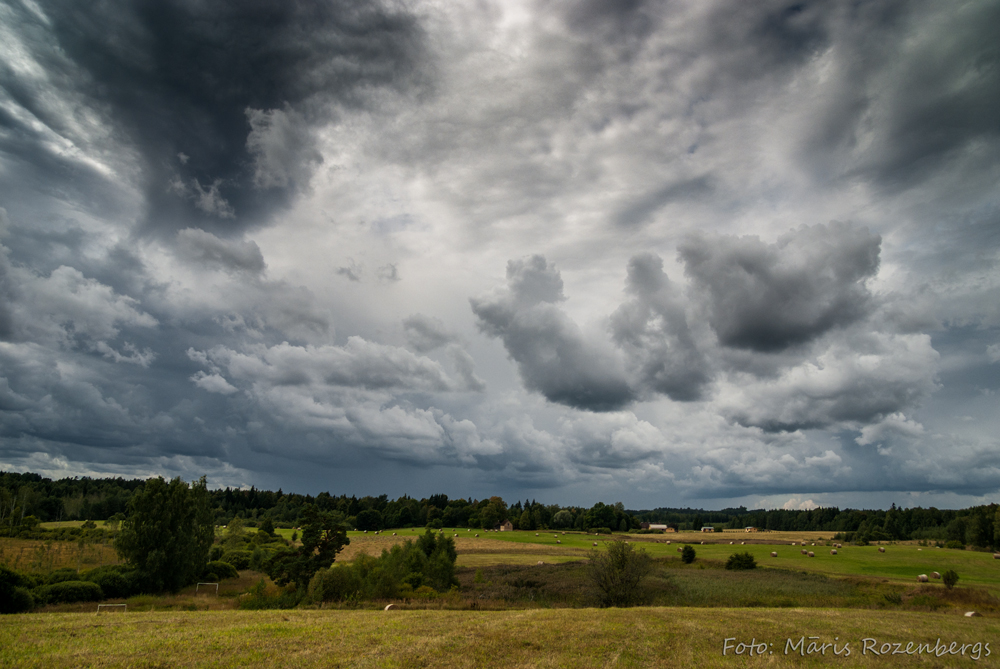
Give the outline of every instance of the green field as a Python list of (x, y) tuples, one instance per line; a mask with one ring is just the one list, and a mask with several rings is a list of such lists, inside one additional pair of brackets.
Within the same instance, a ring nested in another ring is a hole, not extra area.
[[(899, 613), (889, 617), (880, 612), (852, 610), (639, 608), (631, 609), (570, 609), (474, 612), (436, 611), (322, 611), (318, 610), (174, 613), (32, 614), (0, 617), (0, 667), (152, 667), (195, 666), (218, 667), (496, 667), (726, 667), (907, 667), (1000, 666), (1000, 620), (931, 614)], [(905, 652), (907, 642), (914, 644), (966, 644), (966, 656), (878, 656), (862, 652), (867, 637), (878, 645), (895, 642)], [(789, 643), (813, 635), (819, 644), (837, 643), (838, 657), (828, 645), (825, 654), (784, 653)], [(755, 642), (768, 644), (762, 657), (722, 655), (727, 638), (730, 644)], [(979, 642), (979, 662), (970, 658)], [(843, 656), (845, 642), (852, 654)], [(990, 643), (989, 658), (983, 644)]]
[[(87, 666), (157, 666), (390, 667), (567, 667), (627, 666), (771, 667), (824, 665), (898, 667), (949, 667), (972, 661), (979, 666), (1000, 666), (1000, 562), (987, 553), (893, 543), (881, 554), (875, 546), (845, 546), (831, 556), (828, 533), (803, 534), (633, 535), (627, 538), (658, 560), (644, 587), (648, 606), (626, 610), (589, 608), (595, 601), (587, 586), (585, 559), (613, 538), (573, 532), (492, 532), (447, 529), (457, 545), (460, 589), (448, 595), (396, 603), (402, 610), (380, 611), (387, 602), (284, 611), (236, 611), (236, 598), (263, 575), (245, 571), (239, 580), (225, 581), (218, 597), (195, 594), (193, 586), (174, 596), (131, 598), (128, 613), (94, 613), (96, 604), (54, 605), (35, 613), (0, 617), (0, 666), (52, 667)], [(865, 637), (891, 642), (991, 642), (989, 657), (980, 645), (980, 658), (879, 656), (860, 652)], [(363, 553), (377, 555), (395, 543), (423, 534), (423, 528), (350, 534), (351, 543), (338, 559), (346, 562)], [(851, 642), (852, 656), (783, 654), (785, 640), (818, 635), (821, 642)], [(724, 639), (775, 643), (775, 654), (756, 657), (722, 655)], [(762, 568), (746, 573), (721, 568), (729, 554), (750, 551)], [(947, 591), (939, 580), (918, 586), (915, 575), (953, 569), (962, 577), (957, 588)], [(676, 550), (688, 542), (698, 551), (694, 564), (683, 565)], [(806, 540), (816, 557), (803, 556), (790, 539)], [(985, 617), (963, 617), (971, 609)], [(292, 529), (278, 532), (289, 539)]]

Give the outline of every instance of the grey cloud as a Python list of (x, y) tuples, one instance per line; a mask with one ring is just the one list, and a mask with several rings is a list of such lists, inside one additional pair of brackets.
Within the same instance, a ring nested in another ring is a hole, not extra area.
[(351, 261), (349, 266), (338, 267), (335, 271), (335, 273), (346, 278), (350, 281), (355, 282), (360, 282), (362, 274), (362, 267), (353, 261)]
[(698, 348), (689, 328), (682, 297), (663, 271), (661, 259), (653, 253), (635, 255), (629, 262), (626, 292), (631, 297), (611, 317), (611, 331), (615, 343), (624, 349), (641, 385), (677, 400), (696, 400), (702, 397), (705, 385), (710, 381), (707, 361)]
[(526, 259), (509, 261), (507, 265), (507, 287), (489, 296), (470, 299), (471, 308), (479, 320), (479, 327), (485, 334), (502, 340), (509, 356), (517, 363), (519, 372), (526, 387), (542, 393), (549, 401), (591, 411), (606, 411), (620, 408), (635, 399), (624, 375), (611, 355), (586, 341), (579, 329), (554, 303), (564, 300), (560, 273), (542, 257), (537, 255)]
[(881, 238), (863, 229), (840, 223), (801, 228), (785, 235), (774, 244), (766, 244), (756, 237), (692, 236), (680, 245), (679, 252), (687, 274), (697, 290), (701, 291), (708, 306), (709, 320), (722, 345), (761, 351), (776, 351), (807, 342), (834, 328), (848, 325), (864, 317), (871, 309), (871, 295), (865, 283), (878, 271)]
[(245, 113), (252, 129), (247, 139), (247, 149), (254, 158), (254, 184), (259, 188), (287, 188), (292, 185), (305, 186), (314, 167), (323, 161), (321, 154), (312, 147), (314, 140), (301, 114), (291, 109), (265, 111), (248, 108)]
[(927, 335), (896, 335), (880, 333), (854, 333), (838, 340), (823, 342), (814, 358), (784, 370), (778, 376), (764, 379), (736, 376), (731, 379), (734, 383), (721, 400), (721, 410), (739, 424), (776, 432), (823, 428), (838, 425), (855, 429), (882, 421), (891, 416), (913, 409), (934, 390), (939, 357)]
[(203, 230), (192, 228), (187, 228), (177, 233), (177, 244), (179, 253), (188, 259), (212, 268), (256, 274), (263, 272), (267, 268), (259, 248), (255, 242), (249, 240), (243, 241), (233, 241), (225, 240)]
[[(376, 88), (407, 89), (418, 84), (425, 58), (421, 31), (415, 19), (399, 8), (374, 2), (308, 4), (216, 1), (193, 3), (170, 0), (153, 4), (129, 0), (111, 4), (68, 5), (41, 1), (44, 20), (22, 11), (18, 17), (38, 60), (73, 83), (70, 89), (110, 116), (141, 157), (150, 224), (175, 229), (193, 225), (214, 231), (239, 229), (262, 221), (304, 184), (317, 157), (305, 139), (320, 107), (330, 104), (361, 106), (368, 92)], [(24, 92), (18, 102), (31, 112), (45, 113), (31, 83), (7, 73)], [(182, 186), (171, 192), (171, 182)]]
[(446, 327), (440, 319), (429, 317), (422, 314), (414, 314), (404, 319), (402, 323), (407, 341), (411, 348), (420, 353), (426, 353), (442, 347), (456, 340), (456, 336), (447, 331)]

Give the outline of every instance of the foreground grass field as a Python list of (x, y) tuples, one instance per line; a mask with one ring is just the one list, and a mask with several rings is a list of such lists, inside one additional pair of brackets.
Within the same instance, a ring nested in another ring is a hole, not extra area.
[[(172, 666), (239, 667), (511, 667), (805, 667), (834, 665), (845, 667), (909, 667), (1000, 666), (1000, 620), (928, 614), (828, 610), (639, 608), (635, 609), (569, 609), (487, 612), (421, 611), (286, 611), (94, 614), (32, 614), (0, 617), (0, 665), (15, 667), (163, 667)], [(872, 655), (886, 643), (899, 643), (901, 652), (922, 643), (941, 649), (938, 641), (958, 652), (965, 643), (965, 655)], [(753, 641), (767, 644), (761, 657), (735, 656), (732, 646)], [(793, 646), (804, 637), (818, 637), (816, 644), (835, 644), (824, 652), (810, 652), (809, 639), (785, 655), (790, 639)], [(970, 659), (978, 644), (979, 661)]]

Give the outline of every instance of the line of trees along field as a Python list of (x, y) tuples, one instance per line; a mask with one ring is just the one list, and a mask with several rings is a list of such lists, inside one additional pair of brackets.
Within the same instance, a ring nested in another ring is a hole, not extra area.
[[(585, 529), (606, 528), (613, 531), (636, 530), (642, 522), (663, 523), (682, 530), (711, 525), (719, 529), (753, 526), (765, 530), (838, 532), (850, 539), (864, 541), (922, 539), (987, 547), (1000, 547), (1000, 513), (996, 504), (953, 510), (892, 507), (886, 510), (861, 510), (830, 507), (807, 510), (751, 510), (741, 507), (714, 511), (686, 508), (661, 508), (650, 510), (626, 510), (623, 505), (599, 502), (590, 507), (547, 505), (527, 500), (509, 504), (499, 497), (452, 499), (443, 494), (417, 499), (405, 495), (391, 501), (387, 495), (361, 497), (323, 493), (314, 496), (252, 488), (205, 490), (215, 525), (228, 525), (235, 517), (251, 528), (266, 522), (276, 527), (300, 527), (307, 506), (329, 514), (349, 529), (370, 530), (403, 527), (453, 527), (490, 528), (509, 519), (515, 529)], [(65, 520), (124, 520), (131, 497), (147, 483), (143, 480), (70, 478), (53, 481), (34, 473), (0, 473), (0, 536), (25, 536), (36, 532), (38, 522)]]

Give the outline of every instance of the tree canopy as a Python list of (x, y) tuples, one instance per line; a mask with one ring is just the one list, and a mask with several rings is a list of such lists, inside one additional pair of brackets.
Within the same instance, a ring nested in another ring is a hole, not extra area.
[(175, 591), (195, 581), (208, 562), (208, 555), (214, 536), (214, 526), (205, 477), (189, 485), (178, 477), (167, 483), (161, 478), (149, 479), (132, 497), (129, 503), (129, 513), (115, 542), (116, 551), (123, 561), (134, 567), (141, 573), (147, 589), (154, 591)]

